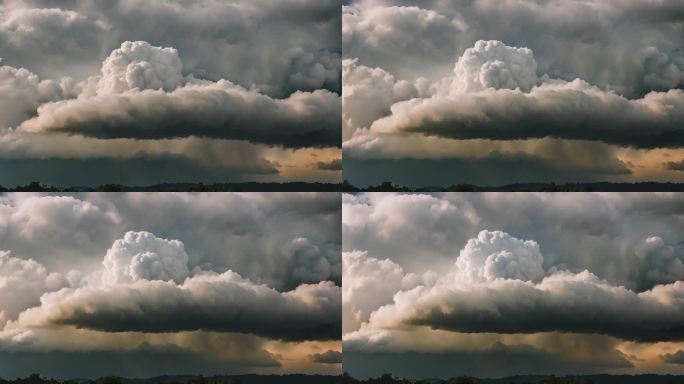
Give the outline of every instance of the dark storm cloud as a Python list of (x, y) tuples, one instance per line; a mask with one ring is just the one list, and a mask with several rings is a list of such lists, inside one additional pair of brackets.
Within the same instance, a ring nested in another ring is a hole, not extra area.
[(677, 162), (668, 162), (664, 164), (667, 169), (671, 170), (680, 171), (684, 171), (684, 161), (681, 161)]
[(680, 350), (674, 353), (669, 353), (661, 356), (663, 360), (667, 363), (672, 364), (684, 364), (684, 350)]
[(319, 162), (316, 164), (318, 168), (319, 169), (324, 170), (337, 171), (341, 171), (342, 169), (342, 159), (336, 159), (329, 162)]
[(41, 306), (25, 311), (16, 322), (24, 326), (38, 326), (50, 324), (72, 325), (81, 328), (109, 332), (124, 332), (131, 331), (159, 333), (200, 330), (252, 334), (267, 338), (292, 341), (311, 340), (339, 340), (341, 324), (339, 316), (335, 316), (341, 306), (340, 288), (329, 282), (316, 285), (302, 285), (292, 291), (281, 293), (262, 285), (257, 285), (230, 271), (220, 275), (200, 275), (188, 278), (182, 285), (176, 285), (168, 281), (140, 280), (128, 285), (85, 287), (72, 290), (64, 290), (43, 296)]
[(23, 123), (21, 127), (28, 132), (63, 132), (101, 138), (119, 138), (158, 139), (194, 136), (240, 140), (292, 148), (313, 147), (332, 147), (340, 145), (340, 103), (337, 95), (326, 91), (292, 94), (288, 99), (278, 100), (235, 86), (229, 82), (220, 81), (211, 85), (186, 86), (169, 93), (151, 90), (111, 95), (101, 95), (87, 99), (78, 99), (43, 105), (38, 110), (38, 117)]
[[(101, 376), (110, 373), (126, 376), (178, 373), (287, 372), (333, 373), (340, 367), (312, 362), (308, 355), (337, 348), (341, 331), (341, 266), (340, 195), (311, 193), (253, 193), (197, 194), (175, 193), (86, 194), (76, 193), (72, 195), (10, 194), (0, 196), (0, 336), (0, 376), (24, 375), (32, 358), (32, 372), (63, 377)], [(94, 364), (86, 368), (72, 362), (91, 356)], [(168, 372), (169, 364), (180, 371)]]
[[(678, 123), (684, 110), (684, 72), (682, 6), (678, 1), (518, 1), (466, 0), (448, 1), (359, 0), (348, 2), (343, 8), (343, 146), (345, 158), (357, 161), (358, 169), (344, 167), (356, 176), (356, 184), (388, 181), (415, 186), (447, 185), (464, 173), (461, 183), (497, 185), (515, 182), (574, 182), (640, 180), (670, 180), (680, 177), (654, 161), (658, 154), (654, 149), (677, 151), (684, 147), (684, 137)], [(597, 172), (564, 173), (561, 166), (568, 158), (556, 156), (540, 141), (578, 141), (603, 145), (604, 161), (596, 161)], [(526, 172), (510, 166), (504, 159), (490, 159), (489, 166), (477, 167), (483, 153), (496, 153), (505, 141), (518, 156), (543, 157), (544, 166), (556, 168), (556, 172)], [(448, 175), (444, 171), (429, 177), (436, 160), (472, 159), (474, 168)], [(422, 165), (414, 178), (399, 174), (405, 162)], [(620, 163), (631, 172), (607, 174), (600, 165)], [(362, 178), (365, 167), (375, 168), (379, 160), (387, 160), (380, 174)], [(490, 146), (480, 143), (481, 153), (467, 150), (466, 140), (491, 140)], [(500, 180), (492, 180), (492, 168)]]
[(632, 101), (614, 94), (604, 92), (581, 81), (563, 84), (545, 84), (526, 93), (519, 90), (494, 90), (473, 94), (457, 94), (447, 98), (416, 99), (393, 105), (391, 116), (377, 120), (372, 124), (371, 129), (379, 132), (415, 132), (457, 139), (469, 139), (482, 138), (496, 140), (510, 140), (551, 137), (569, 139), (595, 140), (618, 145), (646, 148), (668, 147), (675, 148), (684, 146), (684, 133), (680, 123), (684, 118), (684, 92), (680, 90), (650, 94), (639, 100)]
[(341, 352), (329, 350), (323, 353), (317, 353), (310, 356), (310, 357), (313, 362), (325, 364), (342, 364), (342, 356), (343, 356)]

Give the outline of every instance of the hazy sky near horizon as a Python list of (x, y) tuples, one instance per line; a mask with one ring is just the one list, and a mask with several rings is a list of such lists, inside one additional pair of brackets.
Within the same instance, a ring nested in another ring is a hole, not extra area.
[(88, 1), (0, 0), (0, 185), (8, 186), (35, 181), (56, 185), (151, 184), (166, 182), (270, 181), (309, 181), (336, 182), (340, 181), (341, 109), (341, 3), (333, 0), (235, 0), (231, 1), (209, 0), (187, 1), (102, 0)]
[(0, 377), (7, 379), (37, 373), (47, 377), (70, 378), (92, 378), (110, 375), (144, 377), (167, 374), (302, 373), (341, 374), (341, 229), (340, 193), (250, 193), (190, 194), (154, 193), (49, 195), (23, 193), (0, 196)]
[(684, 133), (681, 122), (684, 114), (684, 3), (677, 0), (506, 0), (351, 0), (343, 5), (343, 145), (345, 178), (358, 185), (378, 184), (384, 181), (416, 186), (463, 184), (496, 185), (521, 182), (649, 181), (684, 181)]
[(684, 318), (684, 237), (684, 195), (675, 193), (625, 194), (597, 193), (485, 193), (409, 194), (372, 193), (343, 196), (343, 369), (357, 377), (377, 376), (385, 373), (414, 378), (451, 377), (461, 375), (496, 377), (519, 374), (660, 373), (684, 374), (684, 335), (680, 329)]

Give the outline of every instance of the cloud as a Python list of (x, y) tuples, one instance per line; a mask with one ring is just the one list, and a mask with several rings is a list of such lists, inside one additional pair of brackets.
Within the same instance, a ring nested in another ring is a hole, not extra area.
[(513, 279), (527, 281), (538, 281), (545, 275), (542, 267), (543, 257), (536, 242), (519, 240), (504, 232), (498, 231), (483, 231), (479, 233), (477, 238), (469, 240), (460, 254), (456, 262), (456, 267), (459, 272), (458, 278), (463, 278), (467, 281), (492, 281), (498, 279)]
[[(567, 80), (579, 77), (599, 87), (616, 91), (630, 98), (639, 97), (651, 91), (662, 90), (664, 84), (677, 86), (670, 62), (676, 67), (675, 60), (658, 59), (663, 65), (655, 65), (651, 58), (659, 56), (643, 52), (648, 49), (657, 51), (670, 58), (677, 57), (682, 44), (681, 26), (677, 23), (682, 17), (682, 5), (672, 0), (656, 2), (621, 1), (608, 3), (596, 0), (581, 2), (540, 2), (525, 0), (503, 4), (489, 0), (447, 2), (435, 1), (414, 2), (402, 0), (364, 1), (358, 0), (343, 8), (345, 27), (343, 34), (343, 45), (346, 58), (357, 57), (366, 65), (381, 67), (409, 81), (421, 76), (430, 77), (433, 82), (449, 74), (454, 59), (460, 56), (478, 40), (502, 39), (508, 46), (528, 47), (536, 53), (539, 72)], [(403, 9), (406, 20), (389, 17)], [(400, 28), (404, 25), (418, 24), (421, 28), (412, 29)], [(439, 29), (446, 25), (460, 26), (451, 31)], [(396, 38), (402, 45), (391, 44)], [(420, 16), (431, 13), (431, 18)], [(651, 74), (652, 80), (645, 80)]]
[(317, 353), (309, 356), (313, 362), (324, 364), (342, 364), (342, 353), (338, 351), (329, 350), (329, 351), (322, 353)]
[(150, 280), (173, 281), (180, 284), (189, 274), (188, 265), (188, 256), (184, 248), (183, 243), (177, 240), (171, 240), (161, 239), (148, 232), (127, 232), (122, 239), (116, 240), (105, 256), (103, 263), (105, 270), (103, 276), (105, 282), (111, 284), (131, 282), (142, 280)]
[(456, 63), (454, 70), (457, 88), (465, 92), (471, 92), (480, 91), (488, 88), (501, 89), (520, 89), (526, 92), (530, 91), (538, 82), (537, 73), (537, 63), (530, 49), (510, 47), (497, 40), (487, 41), (479, 40), (474, 47), (466, 50)]
[[(520, 241), (503, 232), (481, 231), (477, 239), (470, 239), (459, 256), (452, 271), (443, 275), (433, 284), (427, 283), (414, 288), (398, 290), (393, 295), (393, 303), (386, 305), (375, 305), (367, 323), (362, 324), (359, 333), (346, 334), (345, 339), (373, 337), (373, 330), (391, 329), (404, 326), (427, 326), (431, 328), (466, 333), (481, 333), (486, 332), (524, 334), (550, 331), (607, 335), (621, 339), (639, 341), (683, 341), (684, 337), (678, 330), (684, 315), (684, 309), (676, 299), (684, 289), (684, 282), (677, 281), (637, 293), (621, 286), (615, 286), (587, 271), (576, 273), (560, 269), (544, 272), (538, 244), (532, 241)], [(369, 336), (363, 336), (366, 329), (372, 330)], [(362, 276), (364, 271), (355, 271)]]
[(108, 332), (173, 332), (199, 330), (253, 334), (262, 337), (284, 340), (334, 340), (339, 338), (340, 328), (339, 320), (333, 314), (340, 309), (340, 288), (328, 281), (313, 285), (301, 285), (292, 291), (280, 293), (264, 285), (257, 285), (231, 271), (222, 274), (210, 273), (198, 274), (187, 279), (180, 286), (168, 281), (142, 280), (126, 285), (107, 285), (69, 289), (45, 295), (41, 299), (41, 305), (23, 312), (15, 325), (23, 327), (34, 327), (55, 324)]
[[(680, 175), (651, 160), (660, 149), (681, 150), (683, 137), (678, 125), (683, 109), (681, 5), (674, 1), (654, 2), (541, 2), (526, 0), (503, 3), (487, 0), (446, 2), (429, 0), (417, 3), (403, 0), (355, 0), (343, 5), (343, 61), (355, 64), (354, 76), (343, 68), (343, 150), (347, 163), (345, 178), (356, 185), (376, 185), (386, 181), (416, 187), (459, 184), (494, 185), (535, 182), (571, 183), (576, 182), (679, 181)], [(568, 147), (601, 146), (601, 159), (585, 165), (553, 153), (551, 141)], [(399, 95), (391, 86), (402, 83), (410, 91)]]
[(111, 93), (119, 94), (132, 89), (143, 90), (150, 89), (157, 90), (161, 89), (168, 92), (172, 91), (183, 84), (182, 63), (176, 49), (155, 47), (144, 41), (128, 42), (122, 43), (121, 47), (113, 51), (105, 60), (102, 65), (102, 76), (99, 80), (98, 93), (104, 94)]
[(76, 99), (44, 104), (38, 108), (38, 116), (21, 124), (21, 129), (32, 133), (61, 132), (101, 138), (122, 138), (155, 139), (195, 136), (240, 140), (292, 148), (340, 146), (340, 105), (337, 94), (324, 90), (310, 92), (296, 92), (285, 99), (273, 99), (254, 90), (247, 90), (226, 80), (211, 82), (190, 80), (180, 87), (180, 62), (174, 49), (153, 47), (143, 42), (126, 42), (104, 62), (96, 96), (86, 94)]
[(684, 364), (684, 350), (678, 350), (677, 352), (673, 353), (669, 353), (661, 356), (664, 362), (671, 364)]
[(68, 79), (64, 79), (61, 84), (57, 82), (49, 80), (40, 80), (37, 75), (23, 68), (16, 68), (9, 66), (1, 65), (0, 70), (0, 128), (15, 127), (23, 121), (34, 115), (37, 108), (43, 103), (63, 99), (69, 92), (68, 88), (73, 83)]
[[(19, 314), (25, 310), (38, 304), (41, 296), (46, 292), (50, 292), (71, 286), (67, 276), (55, 273), (49, 273), (44, 266), (31, 259), (26, 260), (14, 257), (8, 252), (0, 250), (0, 326), (4, 326), (7, 321), (16, 319)], [(72, 280), (78, 279), (75, 272), (71, 274)]]
[(342, 159), (334, 159), (334, 160), (327, 162), (317, 162), (316, 164), (317, 168), (321, 170), (334, 171), (341, 171), (342, 169)]
[[(68, 75), (85, 81), (87, 75), (98, 68), (104, 56), (124, 41), (145, 40), (164, 46), (177, 47), (184, 64), (184, 73), (212, 80), (233, 79), (245, 88), (256, 87), (273, 97), (283, 98), (298, 90), (328, 89), (339, 92), (339, 68), (341, 15), (339, 2), (327, 1), (317, 2), (290, 0), (279, 3), (239, 1), (229, 3), (213, 0), (203, 0), (190, 3), (179, 1), (152, 4), (138, 0), (119, 0), (107, 2), (106, 6), (80, 0), (59, 3), (59, 9), (50, 1), (5, 2), (0, 8), (7, 16), (6, 25), (26, 13), (54, 13), (60, 15), (58, 21), (47, 22), (36, 17), (13, 23), (32, 27), (19, 29), (25, 41), (43, 42), (44, 47), (29, 44), (12, 46), (13, 64), (30, 68), (42, 76), (52, 77)], [(4, 37), (0, 26), (0, 44), (20, 34), (10, 28)]]
[[(684, 91), (651, 92), (640, 99), (631, 100), (612, 92), (608, 92), (579, 79), (569, 82), (558, 80), (547, 80), (535, 87), (536, 75), (531, 71), (534, 61), (530, 51), (506, 47), (496, 41), (479, 41), (473, 51), (467, 51), (456, 66), (456, 76), (449, 87), (431, 98), (418, 98), (393, 104), (391, 115), (374, 121), (370, 127), (371, 131), (386, 133), (414, 132), (456, 139), (478, 139), (511, 140), (549, 137), (600, 141), (612, 144), (645, 148), (682, 146), (682, 134), (677, 123), (684, 115)], [(490, 55), (500, 55), (494, 60), (483, 54), (474, 52), (486, 52)]]
[[(31, 260), (25, 261), (3, 255), (0, 273), (2, 283), (12, 286), (13, 292), (23, 291), (24, 302), (9, 298), (1, 302), (4, 320), (14, 320), (4, 330), (27, 329), (52, 325), (66, 325), (106, 332), (144, 332), (161, 333), (199, 330), (253, 334), (263, 337), (290, 341), (309, 340), (334, 340), (339, 338), (341, 324), (339, 318), (332, 316), (341, 306), (341, 294), (340, 287), (324, 279), (332, 273), (327, 259), (318, 257), (320, 250), (304, 238), (295, 239), (283, 249), (301, 266), (292, 271), (297, 279), (320, 281), (316, 284), (301, 284), (291, 291), (280, 292), (263, 284), (255, 283), (230, 270), (220, 273), (195, 269), (191, 272), (188, 268), (188, 255), (182, 242), (158, 238), (150, 232), (127, 232), (122, 239), (116, 240), (105, 256), (102, 269), (78, 281), (78, 285), (70, 284), (68, 278), (58, 274), (48, 274), (43, 266)], [(315, 262), (316, 269), (310, 270), (303, 266)], [(74, 272), (71, 281), (80, 276)]]
[[(414, 274), (406, 275), (400, 266), (388, 259), (380, 260), (368, 256), (367, 252), (343, 252), (343, 272), (344, 280), (342, 291), (343, 309), (342, 307), (343, 333), (351, 332), (367, 321), (374, 310), (386, 304), (390, 304), (395, 293), (402, 290), (412, 288), (420, 283), (419, 277)], [(369, 292), (374, 292), (370, 296)]]

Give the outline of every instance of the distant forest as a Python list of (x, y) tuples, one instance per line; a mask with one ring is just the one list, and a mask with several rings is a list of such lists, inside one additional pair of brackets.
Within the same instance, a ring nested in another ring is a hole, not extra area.
[(347, 181), (343, 181), (342, 188), (343, 192), (348, 192), (352, 193), (357, 192), (622, 192), (626, 191), (633, 192), (680, 192), (684, 191), (684, 183), (661, 183), (655, 182), (621, 183), (600, 182), (592, 183), (568, 183), (564, 184), (548, 183), (527, 183), (511, 184), (500, 186), (480, 186), (469, 184), (458, 184), (446, 187), (409, 187), (397, 185), (387, 181), (374, 186), (360, 187), (355, 186)]
[(129, 186), (118, 184), (107, 184), (95, 187), (59, 187), (44, 185), (39, 182), (33, 182), (28, 184), (9, 188), (0, 186), (0, 192), (59, 192), (63, 193), (78, 192), (341, 192), (342, 188), (342, 184), (329, 183), (309, 183), (305, 182), (267, 183), (252, 182), (232, 183), (216, 183), (212, 184), (196, 183), (177, 183), (159, 184), (147, 186)]

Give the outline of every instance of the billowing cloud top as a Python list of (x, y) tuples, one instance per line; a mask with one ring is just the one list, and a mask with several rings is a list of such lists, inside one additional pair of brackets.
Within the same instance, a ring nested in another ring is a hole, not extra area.
[[(340, 158), (341, 134), (341, 85), (340, 6), (335, 1), (230, 1), (203, 0), (190, 2), (177, 0), (153, 4), (143, 1), (94, 2), (90, 1), (47, 2), (39, 1), (6, 1), (0, 4), (0, 139), (0, 185), (9, 186), (35, 181), (61, 186), (110, 184), (145, 185), (174, 182), (297, 181), (339, 182), (341, 169), (316, 166)], [(93, 168), (107, 170), (95, 175)]]
[[(336, 373), (340, 366), (328, 358), (312, 359), (315, 350), (338, 351), (341, 326), (341, 251), (339, 194), (125, 194), (121, 195), (79, 194), (72, 196), (8, 195), (0, 200), (0, 215), (4, 217), (0, 232), (4, 250), (0, 254), (0, 355), (16, 369), (0, 365), (0, 376), (24, 375), (20, 361), (34, 355), (38, 369), (46, 369), (45, 374), (79, 375), (79, 368), (57, 369), (51, 362), (53, 351), (66, 359), (78, 359), (83, 353), (128, 354), (150, 360), (146, 375), (168, 373), (168, 364), (154, 361), (154, 356), (168, 356), (183, 371), (224, 370), (234, 364), (246, 372), (267, 368), (282, 372)], [(92, 375), (106, 375), (117, 363), (113, 361)], [(161, 216), (149, 212), (162, 212)]]
[[(681, 2), (673, 1), (644, 2), (632, 1), (519, 1), (502, 4), (487, 0), (445, 2), (428, 1), (417, 4), (400, 0), (365, 1), (357, 0), (344, 7), (343, 116), (343, 146), (350, 170), (348, 175), (362, 184), (391, 180), (413, 185), (471, 183), (503, 184), (512, 182), (662, 179), (680, 179), (674, 167), (665, 167), (663, 157), (683, 158), (684, 136), (680, 122), (684, 117), (684, 64)], [(592, 153), (598, 158), (586, 162), (570, 160), (559, 147)], [(402, 176), (396, 169), (432, 169), (434, 177)], [(533, 170), (510, 176), (510, 171), (526, 165)], [(482, 174), (495, 172), (495, 177), (488, 178)], [(461, 177), (449, 176), (449, 168)]]
[[(467, 194), (399, 195), (378, 193), (343, 197), (343, 235), (345, 239), (343, 258), (343, 335), (345, 354), (351, 356), (345, 369), (362, 376), (376, 374), (382, 370), (412, 377), (436, 368), (442, 375), (469, 374), (485, 375), (609, 371), (619, 367), (672, 372), (661, 356), (674, 355), (683, 347), (684, 308), (679, 298), (684, 292), (684, 253), (681, 248), (681, 213), (684, 202), (679, 194)], [(500, 354), (531, 363), (509, 369), (499, 367)], [(443, 362), (460, 359), (459, 371), (449, 371)], [(554, 361), (540, 371), (541, 358)], [(592, 360), (598, 353), (607, 357), (605, 361)], [(475, 365), (469, 364), (470, 359), (481, 361)]]

